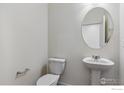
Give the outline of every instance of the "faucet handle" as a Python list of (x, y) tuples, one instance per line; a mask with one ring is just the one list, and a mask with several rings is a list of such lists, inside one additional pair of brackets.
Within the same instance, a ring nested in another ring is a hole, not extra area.
[(92, 58), (95, 59), (95, 55), (92, 55)]
[(100, 56), (96, 55), (92, 55), (92, 58), (95, 59), (100, 59)]

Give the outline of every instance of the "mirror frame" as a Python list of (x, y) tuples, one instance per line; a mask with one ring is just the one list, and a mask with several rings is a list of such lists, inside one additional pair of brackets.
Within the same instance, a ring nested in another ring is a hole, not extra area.
[[(110, 12), (109, 11), (109, 10), (99, 5), (98, 7), (98, 5), (94, 6), (93, 5), (91, 6), (92, 5), (89, 5), (85, 6), (81, 13), (82, 13), (81, 16), (82, 16), (81, 27), (81, 33), (82, 39), (83, 39), (86, 46), (91, 49), (98, 50), (104, 48), (105, 48), (109, 45), (112, 40), (111, 37), (112, 39), (115, 29), (114, 28), (114, 24), (113, 17), (112, 17)], [(113, 26), (113, 31), (110, 39), (106, 45), (100, 48), (94, 48), (89, 46), (84, 39), (84, 37), (82, 31), (82, 27), (85, 16), (92, 10), (96, 8), (102, 8), (103, 9), (110, 15)]]

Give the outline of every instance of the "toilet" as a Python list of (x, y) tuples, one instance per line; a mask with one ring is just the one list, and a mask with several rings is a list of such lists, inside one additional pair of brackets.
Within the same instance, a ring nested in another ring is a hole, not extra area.
[(48, 61), (48, 74), (41, 76), (38, 80), (36, 84), (37, 85), (57, 85), (59, 79), (61, 74), (64, 72), (65, 66), (65, 59), (55, 58), (49, 58)]

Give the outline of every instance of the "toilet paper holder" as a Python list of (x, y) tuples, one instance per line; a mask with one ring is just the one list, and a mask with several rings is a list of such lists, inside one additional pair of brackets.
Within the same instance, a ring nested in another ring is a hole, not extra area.
[(30, 69), (29, 68), (25, 68), (25, 70), (23, 71), (18, 71), (16, 74), (16, 78), (18, 78), (25, 75)]

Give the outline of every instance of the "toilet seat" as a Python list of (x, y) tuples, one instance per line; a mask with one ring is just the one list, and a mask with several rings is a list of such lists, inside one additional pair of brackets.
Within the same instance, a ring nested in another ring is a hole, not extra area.
[(54, 83), (56, 83), (58, 81), (59, 77), (59, 75), (47, 74), (43, 76), (38, 79), (37, 84), (38, 85), (54, 85)]

